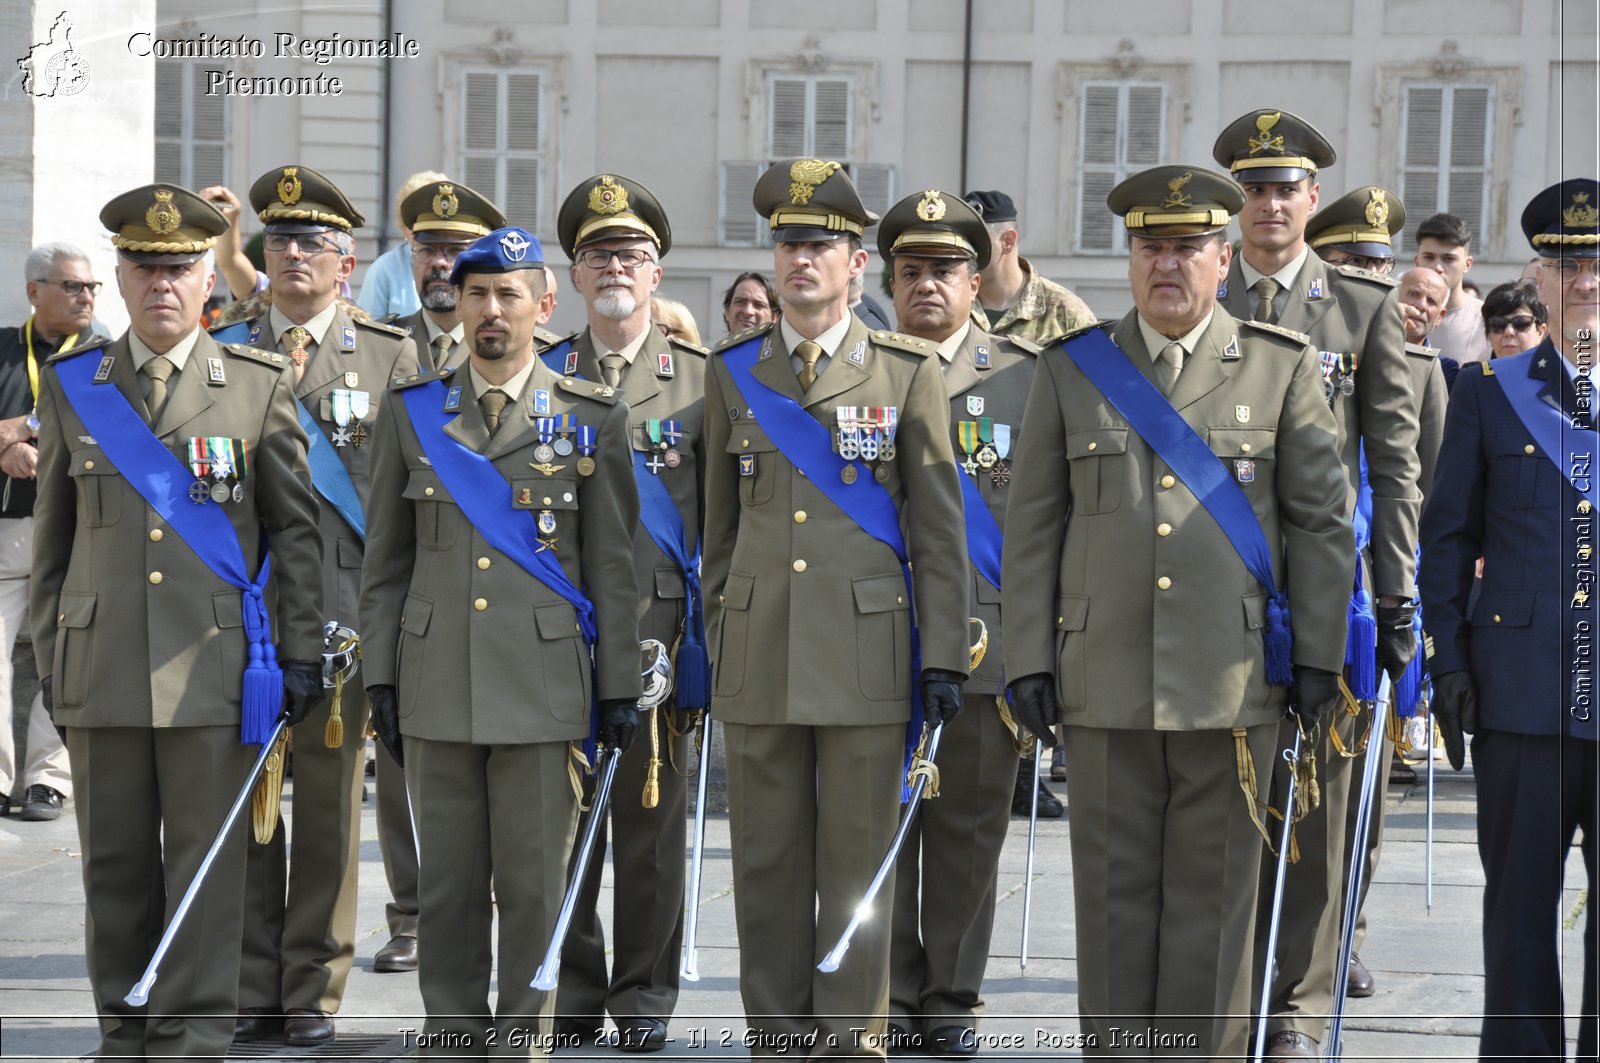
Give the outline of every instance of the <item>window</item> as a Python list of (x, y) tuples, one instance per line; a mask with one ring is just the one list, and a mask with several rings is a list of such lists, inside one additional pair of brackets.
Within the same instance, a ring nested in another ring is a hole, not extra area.
[(198, 62), (181, 59), (158, 59), (156, 63), (154, 175), (157, 181), (173, 183), (192, 189), (227, 183), (227, 144), (231, 117), (228, 96), (204, 94), (205, 72)]
[(458, 171), (465, 183), (499, 205), (511, 224), (539, 232), (544, 201), (545, 149), (544, 69), (524, 67), (507, 69), (467, 68), (461, 71), (460, 163)]
[(1090, 81), (1081, 85), (1077, 159), (1078, 182), (1076, 251), (1091, 254), (1114, 254), (1126, 251), (1126, 231), (1106, 206), (1106, 197), (1114, 186), (1133, 174), (1160, 163), (1165, 157), (1165, 137), (1168, 94), (1165, 83), (1138, 81)]
[(1434, 213), (1447, 212), (1463, 218), (1473, 235), (1473, 250), (1481, 255), (1489, 225), (1489, 175), (1492, 156), (1494, 85), (1482, 83), (1442, 83), (1405, 82), (1400, 135), (1401, 148), (1399, 193), (1406, 207), (1407, 222), (1400, 241), (1405, 248), (1414, 248), (1416, 227)]

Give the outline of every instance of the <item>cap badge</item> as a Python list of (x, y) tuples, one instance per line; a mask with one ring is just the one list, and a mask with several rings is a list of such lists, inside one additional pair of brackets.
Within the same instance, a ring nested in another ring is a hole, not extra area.
[(800, 159), (791, 164), (790, 171), (791, 184), (790, 189), (791, 203), (795, 205), (808, 205), (816, 188), (826, 181), (842, 167), (838, 162), (813, 159)]
[(1280, 135), (1273, 135), (1270, 131), (1281, 118), (1281, 111), (1257, 116), (1256, 123), (1259, 135), (1249, 138), (1250, 155), (1254, 155), (1267, 150), (1281, 153), (1284, 148), (1284, 138)]
[(460, 205), (452, 184), (441, 182), (432, 201), (432, 212), (441, 219), (449, 219), (457, 213)]
[(1370, 197), (1365, 209), (1365, 218), (1370, 225), (1377, 226), (1384, 226), (1389, 216), (1389, 209), (1387, 204), (1385, 190), (1378, 188), (1372, 188), (1369, 193)]
[(590, 191), (588, 201), (588, 208), (591, 213), (603, 215), (613, 215), (628, 209), (628, 196), (626, 188), (616, 183), (612, 176), (604, 175)]
[(916, 208), (916, 215), (925, 222), (936, 222), (942, 220), (946, 213), (947, 209), (938, 190), (926, 190)]
[(520, 233), (514, 231), (506, 234), (499, 241), (502, 249), (508, 259), (514, 262), (522, 261), (526, 254), (530, 244)]
[(302, 182), (298, 176), (298, 167), (286, 167), (277, 185), (277, 192), (280, 202), (286, 206), (292, 206), (300, 200), (303, 192)]
[(1600, 226), (1600, 208), (1589, 204), (1590, 193), (1582, 191), (1575, 191), (1572, 196), (1572, 205), (1563, 211), (1562, 218), (1565, 225), (1574, 228), (1581, 227), (1592, 228)]
[(1187, 207), (1192, 205), (1192, 201), (1189, 195), (1181, 191), (1192, 179), (1192, 172), (1185, 172), (1180, 176), (1167, 181), (1168, 193), (1162, 203), (1162, 208)]
[(166, 235), (177, 230), (182, 221), (181, 214), (173, 201), (174, 191), (158, 188), (154, 193), (154, 203), (146, 210), (145, 219), (150, 229), (157, 234)]

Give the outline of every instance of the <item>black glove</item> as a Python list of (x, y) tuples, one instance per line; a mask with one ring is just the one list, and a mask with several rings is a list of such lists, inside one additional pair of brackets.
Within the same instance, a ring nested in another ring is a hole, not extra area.
[(640, 712), (636, 701), (623, 699), (600, 702), (600, 722), (598, 730), (598, 740), (601, 746), (614, 747), (624, 754), (632, 744), (640, 729)]
[(1464, 733), (1476, 732), (1477, 701), (1475, 683), (1470, 673), (1464, 669), (1432, 677), (1432, 696), (1430, 710), (1439, 725), (1449, 762), (1454, 769), (1459, 770), (1463, 767), (1465, 755)]
[(940, 726), (947, 723), (961, 711), (963, 685), (965, 678), (962, 674), (936, 669), (923, 669), (919, 685), (921, 702), (925, 721), (929, 727)]
[(1047, 747), (1053, 748), (1057, 744), (1054, 734), (1054, 727), (1059, 720), (1059, 712), (1056, 700), (1054, 679), (1050, 674), (1039, 673), (1015, 679), (1007, 686), (1012, 700), (1012, 713), (1018, 724), (1036, 736)]
[(1413, 602), (1397, 606), (1376, 606), (1377, 633), (1376, 656), (1378, 665), (1387, 671), (1391, 679), (1397, 682), (1416, 655), (1417, 645), (1413, 624), (1417, 607)]
[(66, 728), (55, 723), (52, 682), (54, 677), (46, 676), (41, 678), (41, 692), (43, 704), (49, 718), (63, 744), (66, 742)]
[(371, 708), (371, 725), (379, 741), (391, 756), (397, 765), (403, 767), (403, 743), (398, 720), (397, 689), (391, 685), (373, 685), (366, 689)]
[(1302, 729), (1308, 733), (1315, 728), (1322, 715), (1332, 709), (1341, 698), (1337, 674), (1314, 668), (1296, 666), (1289, 696), (1289, 711), (1299, 719)]
[(282, 663), (284, 699), (284, 715), (291, 727), (297, 725), (322, 704), (324, 693), (321, 662), (286, 661)]

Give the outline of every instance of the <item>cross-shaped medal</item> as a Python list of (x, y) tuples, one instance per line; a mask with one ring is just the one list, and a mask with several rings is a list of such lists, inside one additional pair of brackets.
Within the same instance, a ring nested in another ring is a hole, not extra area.
[(353, 446), (358, 448), (362, 446), (368, 435), (363, 423), (358, 421), (354, 427), (350, 434), (350, 440)]
[(332, 435), (331, 440), (335, 446), (341, 448), (350, 444), (353, 440), (352, 434), (348, 428), (344, 427), (340, 427)]
[(651, 470), (652, 474), (659, 476), (659, 471), (666, 465), (659, 451), (653, 451), (646, 463), (647, 467)]

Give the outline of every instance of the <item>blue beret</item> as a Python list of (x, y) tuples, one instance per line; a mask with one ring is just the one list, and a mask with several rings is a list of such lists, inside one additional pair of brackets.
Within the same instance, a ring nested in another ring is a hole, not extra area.
[(502, 273), (525, 269), (543, 269), (545, 263), (541, 244), (538, 237), (519, 227), (506, 227), (495, 230), (480, 238), (456, 258), (450, 277), (452, 285), (459, 285), (465, 273)]

